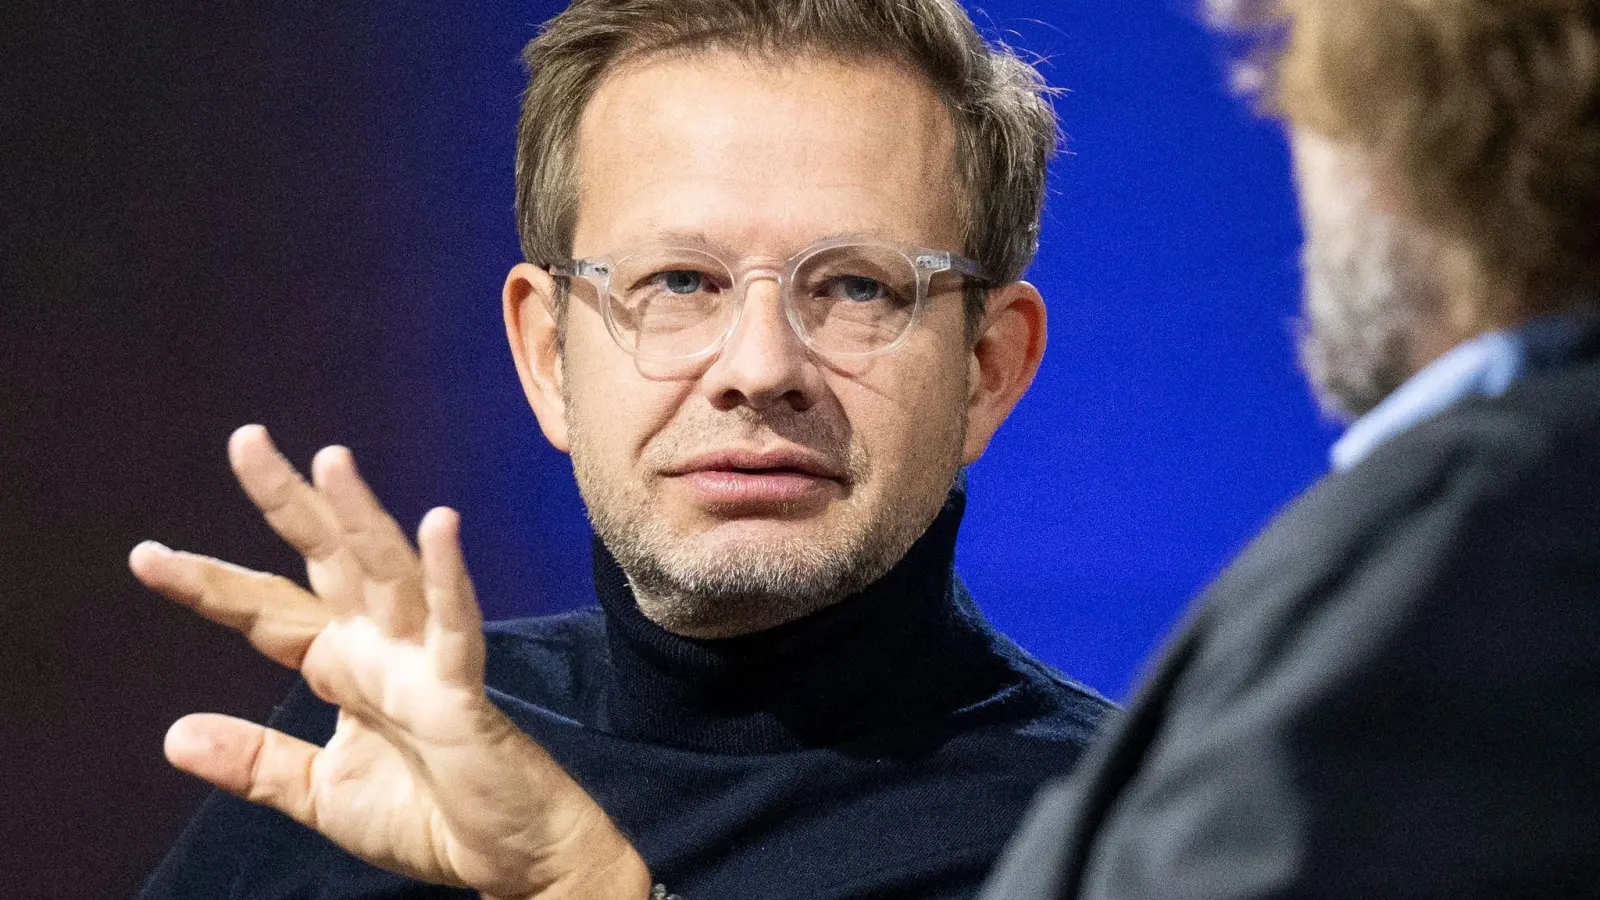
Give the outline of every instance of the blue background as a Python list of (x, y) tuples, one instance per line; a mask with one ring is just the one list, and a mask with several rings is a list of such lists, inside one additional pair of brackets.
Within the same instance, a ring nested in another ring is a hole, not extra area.
[[(1041, 250), (1030, 276), (1051, 304), (1050, 350), (1034, 388), (971, 475), (971, 506), (960, 549), (959, 567), (987, 614), (1045, 660), (1115, 696), (1124, 696), (1141, 662), (1188, 600), (1284, 502), (1321, 474), (1333, 429), (1320, 419), (1294, 364), (1291, 323), (1297, 304), (1297, 225), (1284, 143), (1276, 126), (1256, 119), (1226, 87), (1224, 46), (1185, 4), (1132, 0), (1015, 1), (970, 6), (983, 31), (1040, 58), (1043, 74), (1066, 92), (1056, 100), (1068, 151), (1054, 164)], [(487, 613), (506, 617), (565, 608), (587, 595), (587, 532), (567, 461), (544, 444), (515, 384), (498, 317), (497, 292), (504, 270), (518, 259), (510, 211), (515, 99), (523, 83), (516, 53), (554, 3), (439, 4), (436, 27), (405, 29), (424, 36), (391, 89), (407, 120), (406, 189), (417, 192), (440, 248), (418, 274), (434, 302), (430, 347), (451, 362), (424, 384), (436, 418), (471, 435), (452, 441), (453, 499), (466, 513), (469, 552)]]

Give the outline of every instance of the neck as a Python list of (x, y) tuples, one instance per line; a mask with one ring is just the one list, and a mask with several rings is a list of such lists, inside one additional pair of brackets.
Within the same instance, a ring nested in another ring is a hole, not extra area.
[(693, 596), (678, 592), (648, 592), (636, 581), (630, 579), (630, 586), (640, 610), (649, 619), (667, 631), (682, 637), (700, 640), (723, 640), (770, 630), (813, 615), (844, 600), (849, 595), (842, 593), (814, 598), (804, 598), (766, 593), (742, 593)]
[(1576, 308), (1553, 303), (1533, 304), (1508, 293), (1500, 296), (1456, 295), (1455, 302), (1441, 305), (1434, 315), (1421, 316), (1409, 342), (1410, 355), (1408, 377), (1415, 375), (1457, 347), (1490, 333), (1514, 331), (1537, 319), (1563, 313), (1579, 313)]
[(1494, 271), (1466, 241), (1444, 239), (1411, 225), (1413, 252), (1419, 253), (1418, 273), (1430, 273), (1432, 301), (1419, 301), (1416, 311), (1416, 326), (1410, 338), (1409, 376), (1416, 374), (1457, 346), (1489, 333), (1514, 330), (1535, 319), (1556, 314), (1578, 312), (1581, 291), (1568, 285), (1541, 286)]

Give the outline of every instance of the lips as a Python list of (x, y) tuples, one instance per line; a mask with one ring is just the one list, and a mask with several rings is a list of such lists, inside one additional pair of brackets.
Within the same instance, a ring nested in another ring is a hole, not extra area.
[(844, 479), (840, 468), (831, 464), (821, 455), (796, 448), (779, 448), (766, 450), (723, 450), (699, 455), (671, 468), (665, 473), (687, 489), (700, 504), (725, 514), (756, 514), (781, 508), (791, 510), (823, 501), (842, 492)]
[(769, 450), (724, 450), (698, 455), (668, 470), (668, 475), (687, 475), (703, 472), (729, 472), (749, 474), (776, 474), (789, 473), (840, 481), (842, 476), (837, 467), (832, 466), (821, 455), (794, 448), (778, 448)]

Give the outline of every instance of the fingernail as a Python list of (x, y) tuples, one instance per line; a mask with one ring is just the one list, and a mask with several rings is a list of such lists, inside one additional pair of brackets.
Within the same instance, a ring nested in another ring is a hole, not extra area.
[(172, 549), (161, 543), (153, 540), (146, 540), (137, 545), (134, 549), (135, 553), (143, 552), (148, 554), (152, 553), (161, 556), (168, 556), (173, 553)]

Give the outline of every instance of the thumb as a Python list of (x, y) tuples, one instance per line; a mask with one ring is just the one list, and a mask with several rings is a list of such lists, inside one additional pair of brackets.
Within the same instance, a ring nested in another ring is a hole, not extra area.
[(313, 762), (320, 749), (315, 745), (244, 720), (218, 714), (194, 714), (178, 720), (167, 732), (163, 750), (173, 766), (245, 799), (278, 810), (298, 822), (315, 828), (315, 810), (311, 800), (310, 777)]

